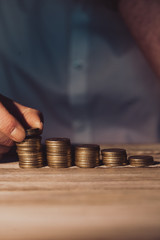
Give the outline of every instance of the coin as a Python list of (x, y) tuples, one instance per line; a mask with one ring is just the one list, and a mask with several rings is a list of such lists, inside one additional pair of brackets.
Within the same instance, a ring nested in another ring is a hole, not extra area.
[(23, 168), (36, 168), (43, 167), (44, 164), (42, 150), (41, 141), (41, 137), (38, 135), (42, 132), (38, 129), (32, 128), (26, 130), (26, 137), (22, 142), (18, 143), (16, 143), (17, 148), (17, 152), (19, 160), (19, 166)]
[(102, 156), (102, 160), (104, 165), (112, 167), (113, 166), (122, 166), (127, 165), (128, 161), (127, 163), (127, 154), (125, 149), (117, 148), (110, 148), (108, 149), (102, 149), (101, 152)]
[(154, 160), (152, 156), (148, 155), (133, 155), (135, 156), (131, 156), (128, 158), (130, 165), (137, 167), (145, 167), (153, 164), (154, 162)]
[(31, 137), (33, 137), (38, 136), (42, 134), (42, 130), (41, 130), (38, 128), (28, 128), (30, 129), (26, 129), (26, 138)]
[(46, 146), (46, 155), (49, 168), (50, 167), (58, 168), (62, 168), (71, 167), (72, 163), (71, 154), (71, 146), (70, 139), (68, 138), (49, 138), (45, 140)]
[(93, 168), (97, 166), (99, 166), (99, 152), (100, 148), (99, 145), (93, 144), (80, 144), (75, 146), (74, 153), (75, 164), (77, 167), (86, 168)]

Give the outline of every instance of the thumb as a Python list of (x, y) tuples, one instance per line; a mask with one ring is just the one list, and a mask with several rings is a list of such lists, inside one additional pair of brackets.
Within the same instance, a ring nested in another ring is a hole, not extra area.
[(0, 132), (7, 136), (9, 138), (13, 140), (14, 141), (20, 142), (21, 141), (25, 138), (25, 132), (22, 126), (7, 110), (0, 101)]

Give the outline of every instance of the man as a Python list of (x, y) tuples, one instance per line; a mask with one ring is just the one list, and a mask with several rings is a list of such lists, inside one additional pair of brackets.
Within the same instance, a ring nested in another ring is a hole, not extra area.
[[(159, 57), (160, 53), (159, 40), (160, 1), (156, 0), (124, 0), (114, 1), (113, 7), (110, 1), (46, 0), (36, 1), (38, 0), (26, 1), (10, 0), (6, 1), (0, 0), (0, 58), (1, 80), (0, 115), (0, 154), (5, 153), (14, 141), (22, 141), (25, 136), (24, 128), (27, 126), (43, 128), (40, 112), (34, 109), (39, 109), (44, 113), (45, 121), (44, 137), (55, 136), (69, 136), (73, 142), (153, 142), (159, 140), (159, 83), (146, 62), (124, 24), (123, 19), (156, 73), (160, 77), (160, 66)], [(2, 95), (8, 96), (22, 104), (12, 101)]]

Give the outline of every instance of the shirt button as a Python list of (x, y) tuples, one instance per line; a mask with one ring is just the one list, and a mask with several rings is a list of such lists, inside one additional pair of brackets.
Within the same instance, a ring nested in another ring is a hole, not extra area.
[(83, 62), (79, 60), (78, 60), (73, 63), (73, 67), (78, 70), (81, 70), (83, 67)]

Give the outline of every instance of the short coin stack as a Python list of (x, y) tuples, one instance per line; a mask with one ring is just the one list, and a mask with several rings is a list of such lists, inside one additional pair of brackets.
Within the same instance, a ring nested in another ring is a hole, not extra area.
[(99, 153), (100, 149), (99, 145), (93, 144), (81, 144), (83, 145), (79, 145), (75, 146), (75, 165), (81, 168), (93, 168), (99, 165)]
[(127, 164), (127, 156), (126, 151), (125, 149), (115, 148), (112, 148), (108, 149), (104, 149), (101, 151), (102, 155), (102, 160), (104, 165), (112, 167), (119, 166), (123, 166)]
[(43, 167), (43, 157), (41, 145), (41, 139), (40, 135), (42, 130), (38, 129), (31, 128), (26, 130), (26, 138), (21, 142), (20, 143), (16, 143), (17, 148), (17, 152), (19, 160), (19, 166), (22, 168), (38, 168)]
[(49, 167), (58, 168), (65, 168), (70, 167), (72, 162), (71, 155), (71, 146), (70, 139), (68, 138), (48, 138), (50, 139), (46, 139), (46, 152), (47, 162)]
[(137, 167), (145, 167), (153, 164), (154, 162), (153, 158), (152, 156), (144, 155), (137, 155), (133, 156), (130, 156), (128, 160), (129, 160), (130, 165)]

